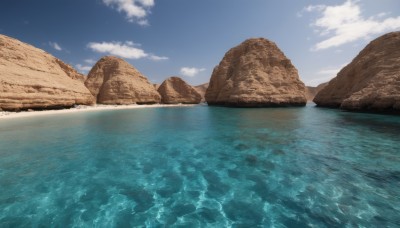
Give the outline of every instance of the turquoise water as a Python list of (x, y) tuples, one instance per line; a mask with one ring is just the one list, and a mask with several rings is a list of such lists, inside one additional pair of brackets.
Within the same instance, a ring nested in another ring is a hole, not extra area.
[(400, 227), (400, 117), (350, 113), (327, 109), (320, 109), (309, 106), (302, 108), (233, 109), (218, 107), (197, 106), (177, 108), (158, 108), (106, 111), (53, 115), (0, 121), (0, 227), (210, 227)]

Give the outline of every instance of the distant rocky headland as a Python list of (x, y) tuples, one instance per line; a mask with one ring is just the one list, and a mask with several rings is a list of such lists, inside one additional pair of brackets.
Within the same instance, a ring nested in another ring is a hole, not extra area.
[(207, 89), (209, 85), (209, 83), (205, 83), (194, 87), (196, 90), (201, 96), (202, 97), (201, 102), (205, 102), (205, 94)]
[(325, 83), (319, 84), (319, 85), (315, 87), (311, 86), (306, 86), (306, 95), (307, 101), (313, 101), (313, 100), (318, 92), (322, 90), (328, 83), (326, 81)]
[(42, 50), (5, 35), (0, 35), (0, 111), (40, 110), (69, 108), (79, 105), (91, 106), (96, 104), (111, 105), (154, 104), (197, 104), (204, 101), (211, 105), (246, 107), (304, 106), (311, 99), (320, 107), (339, 108), (352, 111), (400, 112), (400, 32), (392, 32), (375, 39), (369, 44), (354, 58), (352, 62), (342, 69), (335, 78), (316, 87), (306, 87), (300, 79), (296, 68), (275, 43), (263, 38), (255, 38), (249, 39), (228, 51), (219, 64), (214, 69), (209, 82), (198, 86), (191, 86), (179, 77), (169, 77), (161, 84), (153, 84), (133, 66), (121, 58), (110, 56), (104, 56), (94, 65), (87, 76), (80, 74), (71, 66)]
[(185, 104), (197, 104), (201, 102), (202, 96), (198, 93), (196, 89), (186, 83), (185, 81), (178, 77), (170, 77), (163, 82), (159, 87), (157, 91), (158, 91), (161, 96), (162, 103), (167, 104), (176, 104), (180, 103)]

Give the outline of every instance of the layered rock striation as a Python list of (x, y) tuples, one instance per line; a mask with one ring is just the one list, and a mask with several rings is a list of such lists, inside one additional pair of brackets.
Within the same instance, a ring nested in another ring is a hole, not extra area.
[(84, 76), (80, 74), (70, 66), (46, 52), (30, 45), (4, 35), (0, 35), (0, 109), (5, 110), (14, 111), (32, 109), (50, 109), (67, 108), (76, 105), (93, 105), (94, 99), (90, 92), (83, 84)]
[(89, 73), (85, 83), (87, 87), (96, 99), (97, 103), (102, 104), (116, 104), (120, 105), (129, 104), (152, 104), (160, 102), (161, 98), (154, 86), (149, 82), (147, 78), (131, 65), (122, 59), (112, 56), (105, 56), (98, 61), (93, 67)]
[(372, 41), (353, 59), (351, 63), (344, 67), (335, 78), (330, 81), (328, 85), (317, 94), (313, 101), (319, 106), (326, 107), (339, 107), (346, 110), (359, 111), (388, 112), (400, 112), (400, 32), (393, 32), (382, 36)]
[(202, 98), (200, 94), (191, 86), (186, 83), (185, 81), (178, 77), (171, 77), (167, 79), (159, 86), (158, 91), (162, 98), (161, 101), (165, 104), (176, 104), (180, 103), (185, 104), (196, 104), (200, 103)]
[(260, 38), (256, 38), (247, 40), (227, 52), (218, 66), (213, 71), (208, 88), (205, 95), (205, 99), (209, 105), (218, 105), (244, 107), (292, 106), (304, 106), (307, 101), (305, 95), (305, 87), (304, 83), (300, 81), (297, 69), (293, 66), (291, 62), (277, 46), (276, 44), (266, 39)]

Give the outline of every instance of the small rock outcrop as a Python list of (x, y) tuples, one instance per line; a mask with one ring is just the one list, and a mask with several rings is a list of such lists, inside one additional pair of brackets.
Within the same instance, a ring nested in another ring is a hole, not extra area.
[(89, 73), (85, 82), (86, 87), (87, 87), (96, 99), (97, 103), (102, 104), (116, 104), (120, 105), (133, 104), (150, 104), (159, 103), (161, 99), (153, 84), (150, 83), (147, 78), (131, 65), (122, 59), (112, 56), (105, 56), (98, 61), (93, 67)]
[(187, 104), (197, 104), (201, 102), (201, 96), (192, 86), (188, 85), (185, 81), (178, 77), (171, 77), (167, 79), (159, 86), (158, 91), (160, 94), (162, 103), (167, 104), (180, 104), (178, 103)]
[(249, 39), (228, 51), (218, 66), (214, 70), (211, 77), (209, 86), (205, 95), (205, 99), (209, 105), (222, 105), (227, 106), (250, 107), (287, 106), (304, 106), (307, 101), (305, 95), (305, 87), (304, 83), (300, 81), (297, 69), (293, 66), (291, 62), (277, 46), (276, 44), (263, 38), (257, 38), (253, 39)]
[(306, 95), (307, 101), (313, 101), (313, 100), (317, 93), (323, 89), (328, 83), (328, 82), (320, 84), (316, 87), (308, 86), (306, 86)]
[(339, 107), (346, 110), (359, 111), (390, 112), (400, 112), (400, 32), (393, 32), (382, 36), (372, 41), (346, 66), (339, 72), (335, 78), (330, 81), (328, 85), (317, 94), (313, 101), (319, 106), (328, 107)]
[(94, 99), (90, 92), (83, 84), (84, 76), (80, 74), (70, 66), (46, 52), (30, 45), (4, 35), (0, 35), (0, 109), (5, 110), (13, 111), (33, 109), (52, 109), (67, 108), (76, 105), (93, 105)]
[(202, 97), (201, 102), (205, 102), (205, 94), (207, 89), (209, 85), (209, 83), (205, 83), (197, 86), (194, 86), (194, 87), (196, 90), (201, 96)]

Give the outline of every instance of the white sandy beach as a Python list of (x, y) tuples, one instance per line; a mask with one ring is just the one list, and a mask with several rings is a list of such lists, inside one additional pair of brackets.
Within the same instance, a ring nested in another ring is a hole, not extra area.
[(67, 113), (86, 112), (91, 111), (112, 110), (131, 109), (148, 108), (171, 107), (175, 107), (196, 106), (191, 104), (163, 104), (143, 105), (139, 105), (134, 104), (130, 105), (102, 105), (86, 106), (80, 105), (73, 108), (67, 109), (54, 110), (32, 111), (12, 112), (0, 111), (0, 119), (8, 119), (13, 118), (28, 117), (46, 115), (62, 114)]

